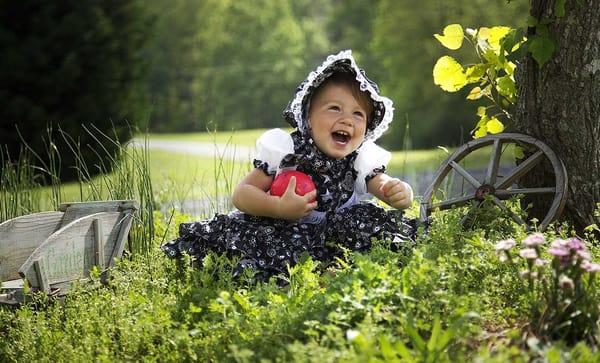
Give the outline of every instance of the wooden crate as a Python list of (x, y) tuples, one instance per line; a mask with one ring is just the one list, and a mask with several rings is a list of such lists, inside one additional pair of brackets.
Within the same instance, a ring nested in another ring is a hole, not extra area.
[(17, 304), (23, 301), (23, 286), (25, 279), (32, 291), (40, 291), (54, 295), (63, 295), (68, 292), (71, 282), (88, 278), (91, 267), (96, 266), (102, 271), (112, 266), (116, 257), (121, 257), (132, 222), (134, 212), (138, 209), (137, 202), (130, 200), (114, 200), (110, 201), (67, 203), (59, 206), (59, 211), (37, 213), (14, 218), (0, 224), (0, 303), (9, 304)]

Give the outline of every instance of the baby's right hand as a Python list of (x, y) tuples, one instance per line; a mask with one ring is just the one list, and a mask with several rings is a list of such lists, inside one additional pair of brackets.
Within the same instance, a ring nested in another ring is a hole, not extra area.
[(311, 202), (310, 201), (316, 198), (317, 193), (316, 189), (302, 196), (295, 193), (296, 183), (296, 178), (292, 176), (284, 193), (279, 199), (278, 208), (278, 216), (283, 219), (296, 221), (312, 212), (317, 206), (317, 201)]

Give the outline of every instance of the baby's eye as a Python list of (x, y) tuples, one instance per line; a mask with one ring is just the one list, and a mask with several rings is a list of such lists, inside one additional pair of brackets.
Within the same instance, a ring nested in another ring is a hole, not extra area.
[(329, 110), (336, 111), (340, 111), (340, 108), (338, 106), (332, 105), (333, 106), (329, 106)]
[(363, 112), (357, 111), (353, 113), (356, 118), (365, 119), (365, 114)]

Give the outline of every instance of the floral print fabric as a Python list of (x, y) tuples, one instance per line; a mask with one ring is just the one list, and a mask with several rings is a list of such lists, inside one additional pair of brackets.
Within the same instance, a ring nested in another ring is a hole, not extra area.
[[(346, 249), (365, 252), (371, 248), (371, 238), (390, 240), (394, 249), (413, 245), (416, 231), (415, 222), (404, 219), (401, 212), (386, 210), (371, 203), (360, 202), (356, 199), (354, 189), (357, 173), (353, 166), (357, 155), (356, 151), (341, 160), (330, 159), (318, 149), (310, 137), (296, 130), (291, 136), (294, 142), (294, 154), (288, 154), (279, 165), (279, 169), (294, 168), (311, 176), (318, 190), (318, 206), (313, 215), (296, 222), (251, 215), (236, 211), (226, 215), (218, 214), (211, 220), (181, 224), (179, 238), (162, 246), (163, 251), (171, 258), (178, 258), (185, 252), (199, 262), (210, 251), (240, 257), (236, 272), (249, 268), (256, 270), (261, 278), (266, 279), (274, 274), (285, 273), (288, 265), (293, 267), (299, 260), (301, 255), (306, 253), (316, 260), (329, 261)], [(255, 160), (253, 165), (267, 173), (268, 164), (261, 160)], [(385, 165), (380, 165), (367, 178), (385, 170)]]

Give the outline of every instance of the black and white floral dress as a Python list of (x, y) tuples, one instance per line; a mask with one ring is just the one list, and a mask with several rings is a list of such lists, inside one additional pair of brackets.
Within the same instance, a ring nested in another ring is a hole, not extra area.
[[(305, 253), (318, 260), (328, 261), (342, 253), (343, 249), (366, 251), (371, 248), (373, 238), (390, 240), (393, 247), (400, 248), (413, 245), (416, 230), (414, 221), (406, 220), (399, 211), (385, 209), (369, 201), (371, 196), (367, 191), (367, 182), (378, 173), (384, 172), (391, 154), (373, 142), (388, 127), (393, 109), (390, 100), (379, 95), (377, 87), (356, 65), (349, 50), (330, 57), (298, 87), (295, 96), (283, 113), (286, 118), (296, 129), (291, 135), (277, 128), (265, 132), (257, 141), (257, 154), (253, 165), (272, 177), (285, 170), (297, 170), (308, 174), (316, 184), (318, 206), (312, 213), (296, 222), (256, 216), (234, 211), (226, 215), (220, 214), (209, 220), (180, 224), (179, 238), (160, 246), (168, 257), (177, 258), (185, 253), (191, 255), (199, 263), (209, 251), (240, 257), (236, 272), (248, 268), (256, 270), (263, 279), (275, 274), (287, 272), (287, 266), (294, 266)], [(353, 72), (362, 89), (369, 91), (374, 104), (375, 120), (367, 130), (365, 140), (359, 149), (339, 160), (328, 157), (317, 148), (310, 136), (310, 126), (306, 116), (311, 94), (328, 76), (338, 71)]]

